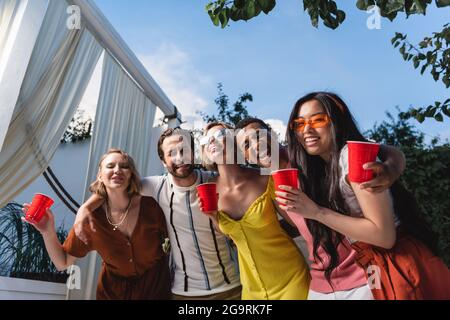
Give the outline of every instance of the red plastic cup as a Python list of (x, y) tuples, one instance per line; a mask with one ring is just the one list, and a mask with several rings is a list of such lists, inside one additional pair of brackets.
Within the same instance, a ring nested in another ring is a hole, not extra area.
[(216, 183), (206, 183), (197, 186), (198, 195), (202, 201), (203, 205), (203, 210), (206, 212), (213, 211), (217, 211), (218, 209), (218, 199), (217, 192)]
[(276, 191), (280, 191), (285, 192), (285, 190), (280, 190), (278, 186), (283, 185), (289, 186), (295, 189), (300, 189), (298, 178), (299, 170), (294, 168), (288, 168), (290, 169), (285, 169), (279, 170), (272, 172), (272, 176), (273, 178)]
[(348, 141), (348, 158), (349, 172), (348, 177), (351, 182), (360, 183), (369, 181), (373, 179), (373, 171), (363, 169), (363, 165), (367, 163), (376, 161), (377, 155), (379, 151), (380, 145), (377, 143), (364, 142), (352, 141)]
[(29, 208), (26, 213), (26, 217), (25, 215), (26, 220), (35, 223), (37, 223), (41, 221), (45, 214), (47, 209), (48, 209), (53, 205), (54, 201), (54, 200), (47, 196), (43, 194), (35, 194), (35, 195)]

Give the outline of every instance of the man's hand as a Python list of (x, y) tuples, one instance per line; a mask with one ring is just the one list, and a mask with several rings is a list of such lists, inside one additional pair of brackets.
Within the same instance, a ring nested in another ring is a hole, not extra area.
[(371, 163), (367, 163), (362, 167), (367, 170), (373, 170), (374, 174), (374, 178), (370, 181), (360, 184), (360, 188), (370, 192), (380, 193), (391, 187), (394, 182), (399, 178), (399, 175), (395, 173), (390, 171), (388, 166), (383, 163), (377, 162), (373, 162)]
[(92, 217), (93, 213), (83, 206), (81, 206), (77, 212), (76, 218), (73, 226), (75, 234), (79, 239), (87, 245), (89, 241), (89, 238), (87, 232), (86, 232), (89, 227), (92, 232), (96, 232), (94, 221)]
[(383, 162), (377, 162), (367, 163), (364, 165), (364, 169), (369, 170), (369, 169), (374, 171), (374, 179), (370, 181), (360, 184), (360, 188), (370, 192), (380, 193), (391, 187), (397, 179), (398, 180), (405, 169), (406, 165), (406, 159), (404, 153), (400, 150), (392, 146), (386, 145), (380, 145), (379, 157)]

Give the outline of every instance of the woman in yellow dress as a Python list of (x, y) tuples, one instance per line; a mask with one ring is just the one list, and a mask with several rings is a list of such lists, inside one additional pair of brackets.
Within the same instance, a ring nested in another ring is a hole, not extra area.
[(231, 142), (234, 146), (234, 139), (229, 126), (221, 123), (212, 123), (207, 126), (201, 141), (203, 152), (204, 161), (210, 168), (218, 171), (217, 188), (219, 195), (219, 212), (208, 212), (219, 229), (233, 240), (238, 249), (239, 268), (242, 287), (242, 300), (296, 300), (307, 299), (310, 279), (308, 268), (303, 256), (294, 242), (281, 227), (278, 221), (275, 203), (275, 193), (273, 181), (270, 177), (261, 175), (259, 170), (243, 167), (237, 164), (235, 152), (230, 152), (227, 156), (226, 145)]

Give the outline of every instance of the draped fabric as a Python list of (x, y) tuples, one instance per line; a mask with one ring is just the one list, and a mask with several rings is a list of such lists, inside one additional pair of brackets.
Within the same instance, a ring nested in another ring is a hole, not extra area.
[(1, 150), (19, 94), (32, 53), (47, 9), (48, 0), (0, 0), (0, 104), (0, 150)]
[(109, 54), (105, 54), (103, 69), (102, 82), (96, 116), (89, 160), (86, 188), (95, 180), (98, 170), (98, 162), (101, 156), (108, 151), (109, 148), (119, 148), (127, 152), (135, 161), (138, 170), (142, 177), (147, 175), (149, 170), (148, 156), (152, 142), (151, 135), (153, 126), (156, 107), (144, 94), (141, 90), (128, 76)]
[(8, 37), (10, 33), (14, 18), (19, 8), (19, 4), (20, 4), (18, 0), (0, 0), (0, 54), (2, 53)]
[[(0, 207), (4, 206), (36, 179), (48, 166), (59, 144), (64, 132), (77, 109), (103, 49), (91, 34), (94, 30), (88, 30), (82, 14), (81, 29), (70, 30), (67, 26), (67, 8), (74, 1), (54, 0), (43, 0), (38, 4), (33, 0), (0, 0), (0, 58), (5, 41), (9, 41), (12, 26), (28, 27), (36, 32), (28, 49), (28, 58), (7, 63), (9, 67), (16, 68), (20, 62), (23, 68), (20, 82), (14, 97), (9, 104), (10, 113), (2, 132), (3, 137), (6, 131), (5, 143), (0, 143)], [(110, 147), (116, 147), (126, 150), (134, 159), (142, 176), (155, 173), (155, 164), (149, 163), (150, 149), (156, 149), (153, 125), (156, 107), (144, 94), (142, 90), (110, 55), (105, 53), (102, 82), (89, 157), (86, 188), (96, 176), (98, 160)], [(101, 265), (96, 254), (91, 253), (88, 258), (77, 261), (83, 271), (81, 275), (82, 290), (68, 290), (68, 299), (92, 299), (98, 272)], [(22, 7), (17, 3), (30, 5), (27, 9), (36, 15), (41, 10), (39, 26), (33, 29), (27, 16), (25, 11), (23, 20), (13, 20)], [(21, 33), (22, 37), (28, 39), (28, 33)], [(7, 90), (6, 85), (2, 89)]]
[(59, 0), (50, 0), (47, 12), (36, 42), (8, 131), (0, 155), (0, 206), (4, 206), (25, 188), (46, 169), (58, 146), (65, 130), (76, 110), (102, 51), (101, 47), (87, 30), (83, 27), (79, 30), (69, 30), (66, 26), (67, 13), (66, 15), (67, 2)]
[[(101, 156), (111, 148), (119, 148), (127, 152), (135, 161), (136, 166), (141, 176), (147, 176), (152, 169), (149, 162), (150, 147), (156, 148), (153, 142), (152, 135), (155, 131), (153, 127), (156, 107), (109, 54), (105, 52), (102, 77), (102, 81), (94, 126), (94, 131), (91, 143), (85, 192), (85, 200), (89, 197), (88, 187), (96, 178), (98, 170), (98, 162)], [(89, 269), (84, 280), (86, 287), (81, 297), (75, 292), (69, 292), (69, 299), (95, 299), (95, 289), (101, 264), (101, 260), (97, 253), (90, 253), (87, 258), (77, 262), (80, 267)]]

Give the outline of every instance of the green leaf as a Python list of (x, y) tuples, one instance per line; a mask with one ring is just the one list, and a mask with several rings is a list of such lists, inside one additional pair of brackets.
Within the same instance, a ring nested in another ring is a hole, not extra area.
[(444, 7), (446, 6), (450, 6), (450, 0), (436, 0), (436, 4), (438, 8)]
[(328, 9), (330, 11), (334, 13), (336, 13), (338, 11), (336, 2), (335, 1), (331, 1), (327, 3)]
[(424, 40), (420, 42), (419, 45), (420, 48), (423, 49), (427, 47), (429, 42), (425, 40)]
[(245, 16), (244, 20), (248, 21), (247, 20), (251, 19), (256, 16), (256, 5), (254, 1), (248, 1), (245, 12), (246, 12), (246, 18)]
[(450, 117), (450, 109), (447, 107), (445, 106), (441, 109), (444, 114), (448, 117)]
[(243, 10), (237, 9), (236, 7), (232, 7), (230, 10), (229, 14), (229, 18), (234, 21), (238, 21), (241, 20)]
[(227, 10), (222, 11), (219, 15), (219, 19), (221, 23), (221, 27), (224, 28), (228, 25), (229, 18)]
[(313, 8), (311, 9), (307, 9), (310, 16), (311, 22), (313, 26), (313, 27), (318, 28), (318, 23), (319, 17), (318, 10)]
[(423, 113), (425, 117), (434, 117), (435, 114), (437, 110), (437, 108), (431, 105), (430, 106), (429, 105), (424, 113)]
[(440, 121), (438, 122), (443, 122), (443, 117), (441, 113), (439, 113), (434, 116), (435, 120)]
[(210, 16), (212, 21), (215, 26), (219, 26), (220, 22), (219, 15), (215, 15), (211, 13)]
[(246, 1), (244, 0), (234, 0), (234, 3), (233, 3), (236, 8), (243, 9), (245, 7), (246, 3)]
[(323, 1), (319, 3), (319, 15), (324, 21), (331, 18), (331, 14), (330, 14), (327, 6), (325, 1), (324, 3)]
[(384, 1), (380, 3), (379, 2), (380, 9), (383, 14), (383, 11), (386, 15), (395, 14), (400, 11), (403, 11), (404, 7), (404, 1), (398, 0), (393, 0), (389, 1)]
[(431, 59), (430, 60), (430, 64), (435, 64), (436, 63), (437, 55), (432, 55)]
[(443, 81), (447, 89), (448, 88), (450, 87), (450, 78), (445, 78), (441, 81)]
[(438, 73), (434, 67), (431, 72), (432, 75), (434, 80), (437, 81), (439, 80), (440, 75), (439, 71)]
[(356, 4), (356, 5), (358, 9), (366, 11), (369, 6), (370, 6), (369, 1), (365, 0), (358, 0)]
[(420, 123), (423, 123), (425, 119), (425, 116), (422, 114), (417, 114), (416, 118), (415, 116), (416, 120)]
[(339, 23), (341, 23), (345, 20), (346, 16), (345, 12), (341, 10), (338, 10), (337, 13), (337, 19)]
[(267, 14), (273, 10), (276, 5), (276, 1), (274, 0), (257, 0), (258, 3), (264, 13)]
[(423, 65), (421, 70), (421, 74), (422, 76), (428, 66), (430, 65), (426, 64), (424, 65)]
[(255, 16), (257, 16), (262, 12), (262, 8), (258, 5), (255, 5), (256, 13), (255, 11)]
[(415, 7), (417, 8), (417, 12), (421, 14), (425, 14), (426, 3), (422, 3), (421, 0), (414, 0)]

